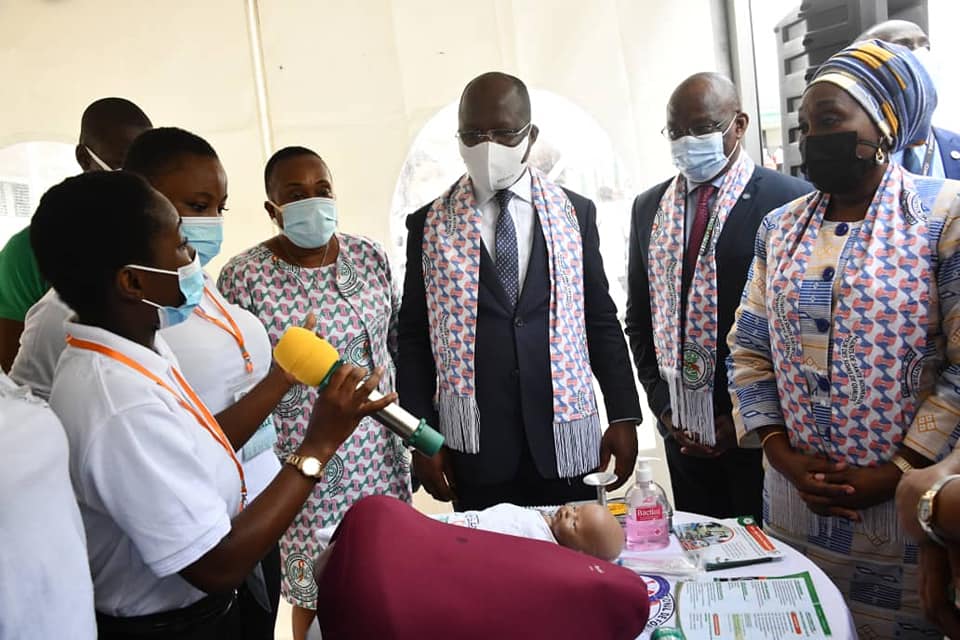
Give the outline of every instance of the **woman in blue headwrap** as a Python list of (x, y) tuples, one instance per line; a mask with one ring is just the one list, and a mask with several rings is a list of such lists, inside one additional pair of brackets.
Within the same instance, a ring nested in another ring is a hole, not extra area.
[(769, 214), (758, 232), (755, 258), (730, 340), (730, 377), (741, 446), (762, 446), (767, 460), (764, 520), (772, 533), (798, 548), (828, 573), (845, 595), (861, 638), (893, 638), (931, 627), (923, 621), (917, 589), (917, 546), (902, 539), (892, 498), (904, 471), (933, 463), (950, 451), (960, 416), (960, 337), (960, 226), (959, 183), (911, 175), (890, 160), (891, 153), (925, 142), (937, 96), (923, 67), (905, 47), (867, 40), (839, 52), (823, 65), (805, 91), (799, 112), (801, 150), (806, 174), (818, 190)]

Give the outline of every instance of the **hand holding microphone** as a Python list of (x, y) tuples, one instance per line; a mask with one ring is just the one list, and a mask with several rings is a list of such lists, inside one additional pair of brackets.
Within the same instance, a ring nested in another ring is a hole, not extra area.
[(324, 462), (332, 457), (338, 448), (354, 431), (362, 418), (382, 409), (395, 399), (396, 393), (381, 397), (374, 402), (369, 399), (370, 392), (376, 389), (381, 377), (381, 371), (376, 371), (364, 381), (367, 373), (365, 369), (346, 364), (332, 372), (323, 390), (318, 396), (309, 421), (301, 449), (297, 453), (313, 455)]
[[(308, 386), (316, 386), (323, 390), (336, 386), (337, 391), (343, 392), (348, 384), (353, 385), (355, 392), (368, 400), (355, 411), (358, 416), (371, 415), (401, 438), (406, 446), (412, 447), (429, 457), (434, 456), (443, 444), (443, 436), (433, 429), (423, 420), (414, 417), (394, 403), (396, 398), (395, 392), (385, 397), (376, 390), (381, 376), (377, 373), (361, 384), (363, 371), (344, 363), (334, 347), (305, 328), (291, 327), (283, 334), (274, 351), (274, 358), (283, 369)], [(344, 369), (350, 369), (349, 373), (343, 374)], [(337, 397), (346, 394), (337, 392)], [(321, 397), (330, 392), (324, 391)]]

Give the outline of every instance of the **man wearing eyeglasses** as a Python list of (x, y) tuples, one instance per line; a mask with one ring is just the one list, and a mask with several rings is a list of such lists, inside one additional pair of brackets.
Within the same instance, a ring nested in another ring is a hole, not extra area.
[(746, 515), (761, 518), (762, 450), (738, 448), (727, 384), (726, 359), (729, 353), (726, 342), (754, 254), (754, 241), (759, 224), (766, 213), (812, 190), (807, 182), (756, 166), (740, 144), (750, 119), (741, 111), (737, 89), (729, 79), (716, 73), (698, 73), (683, 81), (674, 91), (667, 106), (667, 125), (663, 130), (679, 174), (639, 195), (633, 204), (629, 250), (626, 329), (638, 374), (664, 440), (676, 508), (719, 518)]
[[(414, 474), (437, 500), (454, 501), (457, 510), (480, 510), (505, 501), (520, 505), (553, 505), (592, 497), (593, 489), (582, 484), (582, 476), (615, 460), (616, 486), (622, 485), (632, 472), (637, 452), (636, 424), (642, 416), (626, 346), (602, 266), (594, 203), (560, 187), (527, 163), (539, 131), (532, 121), (528, 90), (519, 79), (500, 73), (486, 73), (467, 84), (460, 101), (458, 139), (467, 172), (437, 200), (408, 217), (407, 269), (399, 321), (398, 389), (403, 407), (439, 426), (448, 445), (432, 460), (415, 453)], [(595, 374), (603, 394), (610, 426), (602, 433), (593, 384)]]

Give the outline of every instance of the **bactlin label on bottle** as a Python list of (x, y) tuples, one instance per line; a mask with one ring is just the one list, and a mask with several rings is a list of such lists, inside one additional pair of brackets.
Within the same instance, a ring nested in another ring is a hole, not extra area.
[(661, 504), (657, 504), (650, 506), (641, 506), (635, 508), (635, 519), (638, 521), (647, 521), (660, 520), (664, 518), (663, 512), (663, 508)]

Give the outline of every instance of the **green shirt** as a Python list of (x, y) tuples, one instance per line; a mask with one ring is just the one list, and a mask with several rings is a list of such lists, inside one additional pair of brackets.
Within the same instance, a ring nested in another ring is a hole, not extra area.
[(12, 236), (0, 252), (0, 318), (23, 322), (27, 311), (49, 290), (49, 285), (40, 274), (39, 268), (31, 246), (28, 227)]

